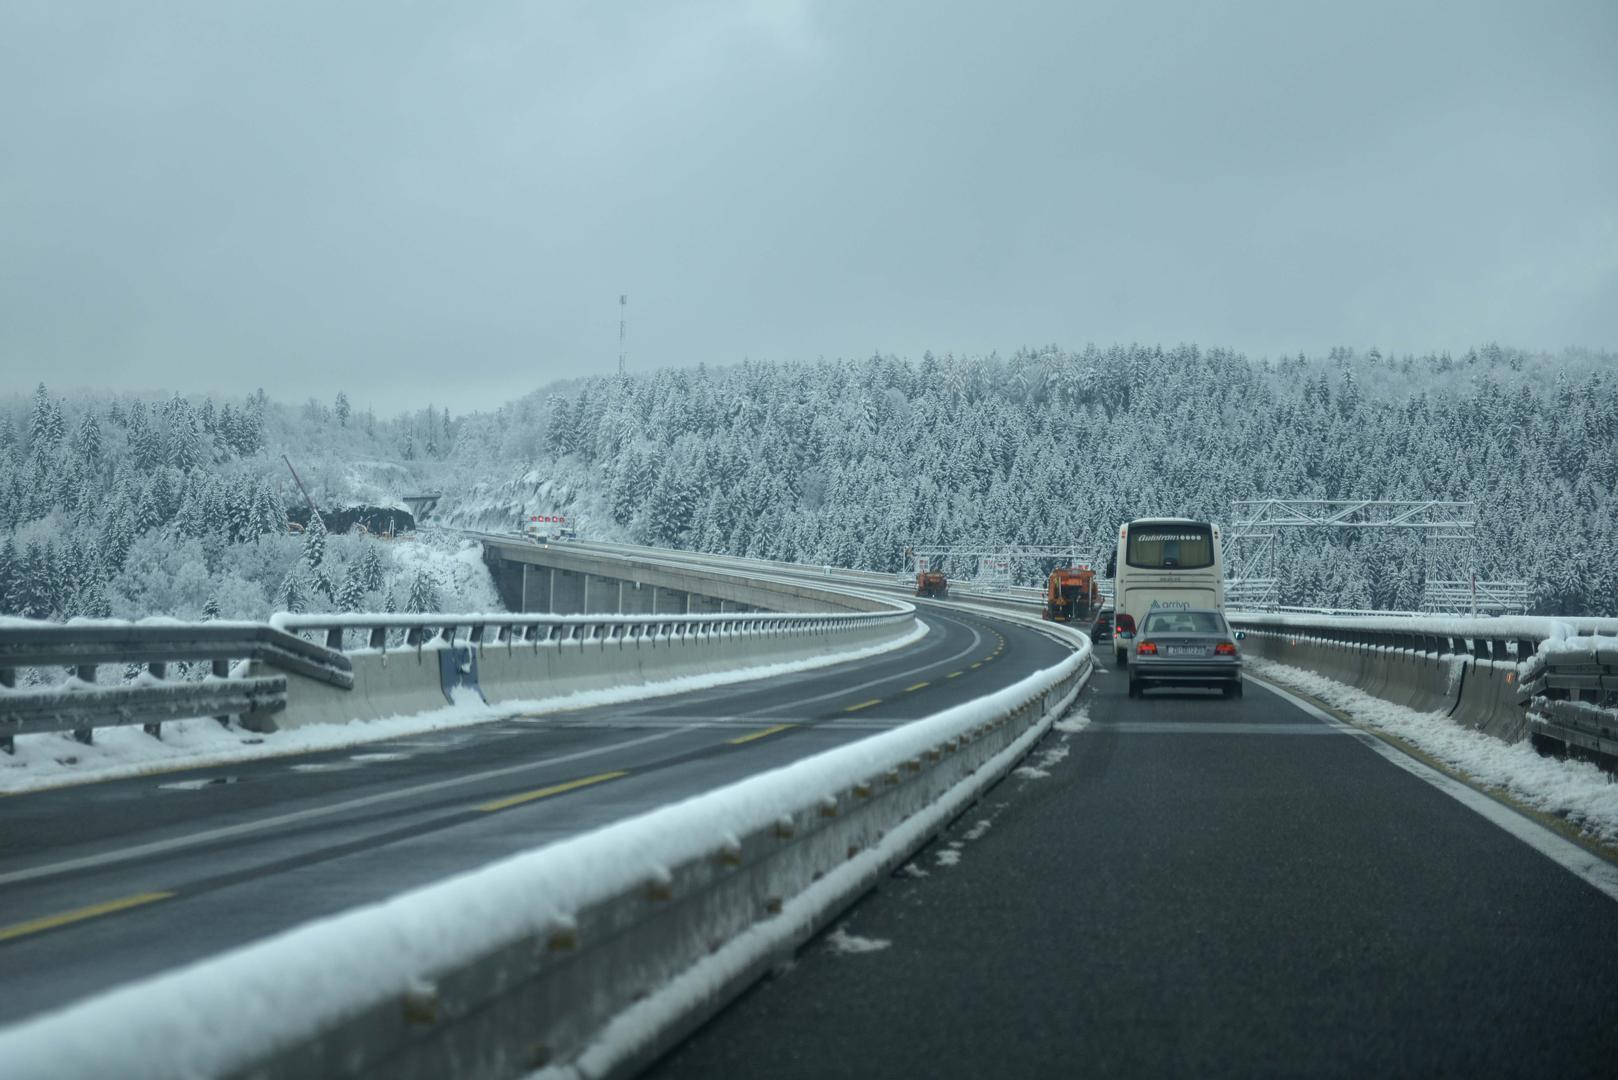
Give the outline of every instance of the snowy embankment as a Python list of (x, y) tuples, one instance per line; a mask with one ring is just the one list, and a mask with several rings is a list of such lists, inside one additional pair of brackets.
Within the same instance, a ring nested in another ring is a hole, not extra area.
[[(253, 945), (124, 987), (0, 1032), (0, 1059), (19, 1075), (158, 1077), (232, 1075), (280, 1049), (306, 1041), (335, 1020), (397, 997), (431, 1000), (436, 988), (426, 979), (516, 943), (531, 951), (533, 941), (576, 930), (581, 913), (671, 877), (671, 872), (741, 848), (743, 837), (771, 834), (862, 779), (896, 772), (950, 741), (964, 740), (1070, 678), (1067, 696), (1049, 705), (1057, 715), (1082, 691), (1090, 663), (1088, 646), (1055, 666), (982, 698), (697, 797), (366, 907), (308, 924)], [(555, 1076), (605, 1075), (621, 1068), (682, 1016), (730, 988), (759, 962), (793, 945), (882, 871), (943, 827), (1044, 735), (1049, 723), (1034, 723), (915, 813), (891, 823), (878, 841), (843, 858), (759, 921), (752, 892), (733, 894), (752, 922), (647, 996), (636, 1000), (598, 1031), (575, 1066), (547, 1069)], [(676, 930), (664, 942), (686, 953), (691, 943)], [(588, 1013), (587, 994), (563, 1003)]]
[(1603, 844), (1618, 843), (1618, 782), (1594, 764), (1542, 756), (1527, 742), (1508, 744), (1489, 735), (1458, 726), (1442, 712), (1422, 713), (1383, 700), (1345, 684), (1302, 669), (1251, 656), (1244, 661), (1251, 672), (1292, 689), (1299, 690), (1340, 709), (1374, 730), (1405, 742), (1480, 786), (1500, 791), (1528, 807), (1566, 819)]
[(913, 644), (928, 633), (928, 624), (919, 621), (912, 632), (892, 641), (855, 650), (828, 653), (815, 658), (544, 698), (506, 701), (492, 705), (467, 701), (418, 714), (339, 724), (314, 724), (263, 735), (224, 727), (210, 717), (163, 723), (161, 742), (133, 727), (96, 728), (94, 745), (82, 745), (66, 734), (20, 736), (15, 739), (15, 755), (0, 755), (0, 795), (184, 769), (203, 768), (276, 757), (333, 750), (523, 716), (532, 716), (689, 692), (746, 681), (776, 677), (859, 660)]

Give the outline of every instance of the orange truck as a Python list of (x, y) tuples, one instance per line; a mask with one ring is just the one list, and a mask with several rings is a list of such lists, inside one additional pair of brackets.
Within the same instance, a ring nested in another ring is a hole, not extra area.
[(916, 581), (916, 596), (921, 597), (929, 597), (941, 599), (948, 599), (948, 582), (946, 576), (939, 570), (926, 570), (918, 573)]
[(1042, 615), (1045, 620), (1060, 622), (1080, 622), (1090, 620), (1101, 607), (1101, 595), (1095, 580), (1095, 572), (1087, 566), (1057, 568), (1049, 575)]

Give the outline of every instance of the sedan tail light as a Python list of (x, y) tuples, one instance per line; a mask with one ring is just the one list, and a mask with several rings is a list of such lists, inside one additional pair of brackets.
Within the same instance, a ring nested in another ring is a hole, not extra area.
[(1234, 656), (1237, 652), (1237, 648), (1233, 643), (1225, 642), (1221, 642), (1215, 645), (1215, 654), (1221, 656)]
[(1156, 643), (1148, 640), (1140, 642), (1136, 647), (1137, 655), (1156, 655), (1158, 650)]

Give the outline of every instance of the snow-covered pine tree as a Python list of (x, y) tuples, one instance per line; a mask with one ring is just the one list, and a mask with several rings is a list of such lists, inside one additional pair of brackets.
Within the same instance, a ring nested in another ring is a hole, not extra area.
[(308, 587), (302, 575), (302, 566), (296, 568), (284, 578), (273, 600), (278, 610), (291, 614), (303, 613), (307, 605)]
[(311, 571), (319, 570), (323, 564), (326, 552), (327, 533), (322, 517), (317, 511), (310, 515), (304, 530), (301, 561), (305, 567)]
[(335, 601), (339, 611), (347, 613), (358, 611), (364, 598), (363, 571), (359, 562), (350, 564), (344, 576), (342, 584), (338, 589)]
[(430, 572), (425, 569), (418, 569), (412, 580), (405, 606), (406, 612), (415, 614), (438, 611), (439, 600), (437, 585)]

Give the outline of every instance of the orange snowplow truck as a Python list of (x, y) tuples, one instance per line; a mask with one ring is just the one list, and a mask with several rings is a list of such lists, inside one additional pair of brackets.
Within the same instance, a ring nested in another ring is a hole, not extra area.
[(948, 599), (948, 584), (947, 579), (941, 571), (933, 570), (918, 572), (916, 583), (916, 596), (921, 597), (929, 597), (941, 599)]
[(1088, 567), (1066, 567), (1053, 570), (1049, 576), (1042, 615), (1045, 620), (1060, 622), (1088, 621), (1101, 607), (1101, 596), (1095, 581), (1095, 572)]

